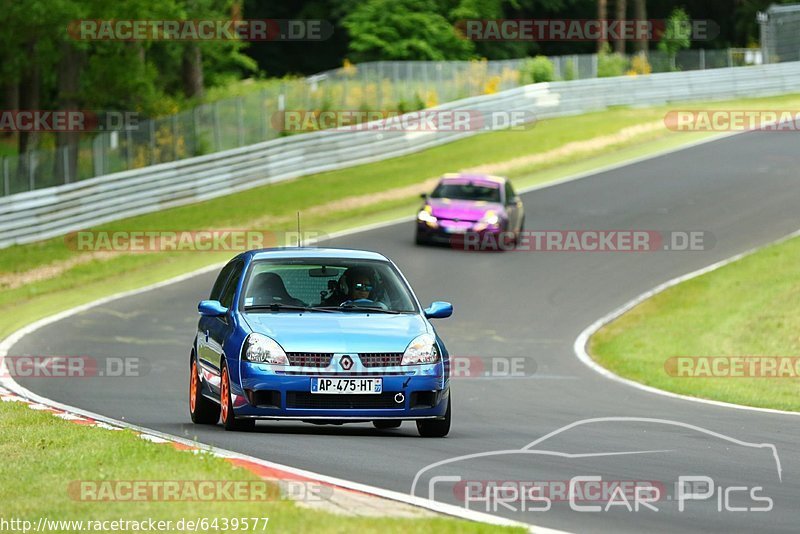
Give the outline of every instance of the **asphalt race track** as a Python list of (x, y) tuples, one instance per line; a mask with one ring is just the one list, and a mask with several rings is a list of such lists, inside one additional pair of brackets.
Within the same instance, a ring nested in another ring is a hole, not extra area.
[[(556, 489), (575, 476), (600, 475), (604, 481), (651, 481), (663, 490), (655, 511), (642, 505), (637, 512), (616, 505), (608, 511), (578, 512), (553, 488), (550, 510), (529, 510), (545, 504), (499, 499), (472, 502), (471, 507), (535, 524), (572, 531), (701, 531), (718, 532), (797, 531), (800, 496), (800, 418), (724, 408), (667, 398), (631, 388), (600, 376), (582, 364), (573, 353), (574, 338), (590, 323), (659, 283), (788, 234), (800, 227), (800, 151), (794, 134), (761, 132), (735, 136), (524, 195), (528, 229), (627, 229), (711, 232), (716, 240), (710, 251), (619, 253), (532, 252), (474, 253), (414, 246), (412, 224), (407, 222), (341, 238), (325, 245), (377, 250), (394, 259), (409, 279), (422, 303), (447, 299), (455, 305), (454, 317), (435, 322), (453, 356), (526, 358), (526, 377), (458, 378), (453, 380), (454, 428), (447, 439), (421, 439), (410, 422), (392, 431), (377, 431), (371, 425), (317, 426), (299, 423), (260, 422), (255, 433), (234, 433), (190, 424), (187, 405), (188, 355), (197, 319), (196, 303), (208, 295), (215, 273), (198, 276), (173, 285), (115, 301), (57, 322), (22, 339), (9, 355), (88, 355), (95, 358), (139, 356), (148, 363), (145, 377), (18, 380), (23, 386), (54, 400), (158, 430), (297, 467), (408, 493), (418, 471), (435, 462), (489, 451), (505, 452), (456, 460), (423, 472), (415, 494), (427, 497), (431, 476), (460, 477), (466, 481), (547, 481)], [(711, 498), (688, 501), (680, 511), (674, 485), (679, 476), (709, 476), (714, 485)], [(441, 479), (434, 486), (436, 499), (464, 505), (458, 485)], [(613, 418), (574, 426), (521, 451), (523, 447), (569, 424), (591, 418)], [(773, 499), (771, 511), (731, 511), (732, 507), (757, 508), (766, 505), (748, 493)], [(596, 505), (591, 496), (576, 505)], [(628, 417), (663, 421), (619, 420)]]

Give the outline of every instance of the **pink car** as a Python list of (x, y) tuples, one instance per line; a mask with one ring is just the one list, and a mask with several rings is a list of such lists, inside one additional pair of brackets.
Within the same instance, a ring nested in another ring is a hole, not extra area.
[(485, 242), (489, 239), (515, 242), (519, 234), (524, 229), (524, 205), (515, 192), (509, 180), (503, 177), (477, 174), (446, 174), (430, 195), (422, 195), (425, 201), (417, 216), (416, 244), (438, 243), (455, 245), (467, 242)]

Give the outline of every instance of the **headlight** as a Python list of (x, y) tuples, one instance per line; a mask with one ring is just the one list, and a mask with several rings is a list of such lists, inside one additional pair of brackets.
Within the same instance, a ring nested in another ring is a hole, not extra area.
[(423, 334), (414, 339), (408, 346), (405, 351), (400, 365), (415, 365), (436, 363), (439, 358), (439, 353), (436, 345), (436, 341), (434, 336), (430, 334)]
[(479, 222), (488, 225), (495, 225), (499, 223), (499, 218), (494, 211), (487, 211), (485, 215), (484, 215)]
[(417, 218), (420, 221), (428, 223), (437, 223), (437, 218), (432, 215), (432, 210), (430, 206), (425, 206), (418, 214)]
[(266, 336), (257, 333), (253, 333), (248, 336), (243, 349), (243, 358), (248, 361), (255, 363), (259, 363), (275, 365), (288, 365), (288, 360), (285, 352), (279, 344), (274, 340)]

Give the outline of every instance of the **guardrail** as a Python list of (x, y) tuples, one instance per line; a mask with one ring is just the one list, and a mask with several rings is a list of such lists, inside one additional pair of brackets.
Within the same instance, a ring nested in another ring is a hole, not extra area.
[[(0, 248), (45, 239), (111, 221), (208, 199), (287, 179), (386, 159), (418, 151), (479, 133), (474, 131), (414, 132), (363, 130), (359, 131), (327, 130), (292, 136), (216, 153), (93, 178), (73, 183), (0, 198)], [(800, 81), (800, 62), (769, 65), (704, 71), (655, 74), (649, 76), (604, 78), (536, 84), (448, 103), (434, 109), (489, 112), (519, 110), (533, 113), (540, 119), (600, 110), (613, 106), (657, 105), (672, 102), (775, 95), (796, 92)]]
[[(143, 120), (136, 115), (123, 121), (121, 112), (110, 111), (105, 118), (118, 128), (91, 135), (81, 135), (76, 146), (45, 146), (19, 154), (0, 156), (0, 197), (75, 182), (100, 176), (251, 145), (282, 137), (281, 127), (274, 127), (272, 119), (283, 110), (410, 110), (515, 88), (527, 83), (528, 57), (519, 59), (456, 61), (380, 61), (349, 65), (303, 78), (262, 81), (260, 90), (251, 90), (240, 96), (222, 99), (166, 116)], [(637, 62), (639, 70), (648, 65), (652, 73), (731, 67), (757, 63), (759, 50), (693, 50), (680, 50), (674, 57), (654, 49), (647, 53), (647, 63)], [(597, 77), (601, 61), (596, 53), (548, 57), (554, 68), (554, 80), (564, 81)], [(614, 63), (620, 74), (631, 66), (634, 56), (626, 56), (623, 61)], [(614, 76), (606, 68), (604, 76)]]

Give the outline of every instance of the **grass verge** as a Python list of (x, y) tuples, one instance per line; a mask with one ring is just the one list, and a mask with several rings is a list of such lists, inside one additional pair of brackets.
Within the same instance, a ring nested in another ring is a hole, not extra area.
[[(0, 455), (4, 459), (0, 464), (0, 500), (3, 504), (0, 520), (25, 519), (36, 525), (40, 517), (64, 521), (145, 521), (151, 518), (158, 521), (196, 520), (200, 518), (269, 518), (266, 530), (281, 532), (475, 532), (524, 532), (520, 529), (504, 528), (446, 518), (420, 519), (350, 517), (305, 509), (288, 500), (282, 500), (276, 486), (272, 485), (263, 493), (265, 498), (249, 501), (130, 500), (102, 501), (83, 499), (76, 485), (83, 481), (102, 481), (108, 488), (117, 481), (168, 481), (182, 484), (186, 481), (259, 481), (255, 475), (212, 455), (187, 453), (166, 445), (145, 441), (130, 431), (114, 431), (77, 425), (29, 408), (21, 402), (0, 402)], [(47, 532), (76, 532), (74, 524), (72, 528), (52, 528)], [(105, 494), (92, 485), (85, 496)], [(263, 521), (253, 531), (252, 522), (248, 532), (263, 532)], [(135, 527), (114, 532), (136, 531)], [(205, 532), (225, 532), (220, 528)], [(172, 528), (170, 532), (189, 531)]]
[[(604, 136), (613, 136), (626, 128), (655, 123), (663, 119), (668, 107), (643, 109), (619, 109), (542, 121), (529, 130), (492, 132), (403, 157), (265, 186), (200, 203), (122, 220), (92, 229), (112, 231), (150, 230), (191, 230), (215, 228), (249, 228), (279, 232), (293, 229), (295, 210), (308, 211), (309, 215), (304, 217), (304, 230), (329, 233), (345, 228), (413, 213), (418, 201), (415, 195), (368, 203), (364, 198), (384, 191), (421, 183), (444, 172), (516, 161), (502, 173), (513, 177), (518, 188), (555, 180), (562, 177), (682, 145), (708, 135), (669, 132), (666, 128), (650, 129), (592, 149), (592, 140)], [(230, 252), (195, 254), (187, 253), (116, 254), (86, 260), (86, 254), (69, 249), (61, 237), (31, 244), (11, 247), (0, 252), (0, 305), (14, 305), (15, 314), (0, 326), (0, 338), (33, 320), (123, 290), (138, 287), (207, 265), (221, 262), (231, 256)], [(732, 108), (777, 109), (800, 105), (800, 94), (780, 97), (682, 105), (682, 109)], [(7, 277), (22, 276), (30, 270), (43, 270), (45, 275), (21, 284), (2, 286)], [(346, 201), (340, 209), (312, 212), (315, 208), (339, 201)], [(549, 153), (546, 159), (526, 161), (526, 157)], [(346, 200), (359, 196), (359, 205), (347, 205)], [(580, 144), (580, 153), (562, 149)], [(52, 266), (57, 274), (46, 274)]]
[[(697, 377), (676, 376), (677, 370), (668, 359), (674, 357), (723, 357), (758, 356), (800, 358), (800, 280), (797, 276), (797, 266), (800, 262), (800, 238), (795, 238), (763, 249), (736, 262), (668, 289), (641, 304), (600, 330), (590, 339), (589, 352), (598, 363), (617, 374), (657, 388), (681, 394), (751, 406), (800, 412), (800, 379), (796, 378), (800, 365), (794, 365), (781, 377), (709, 377), (706, 368), (696, 364), (686, 368)], [(712, 374), (727, 373), (726, 363), (717, 371), (711, 370)]]

